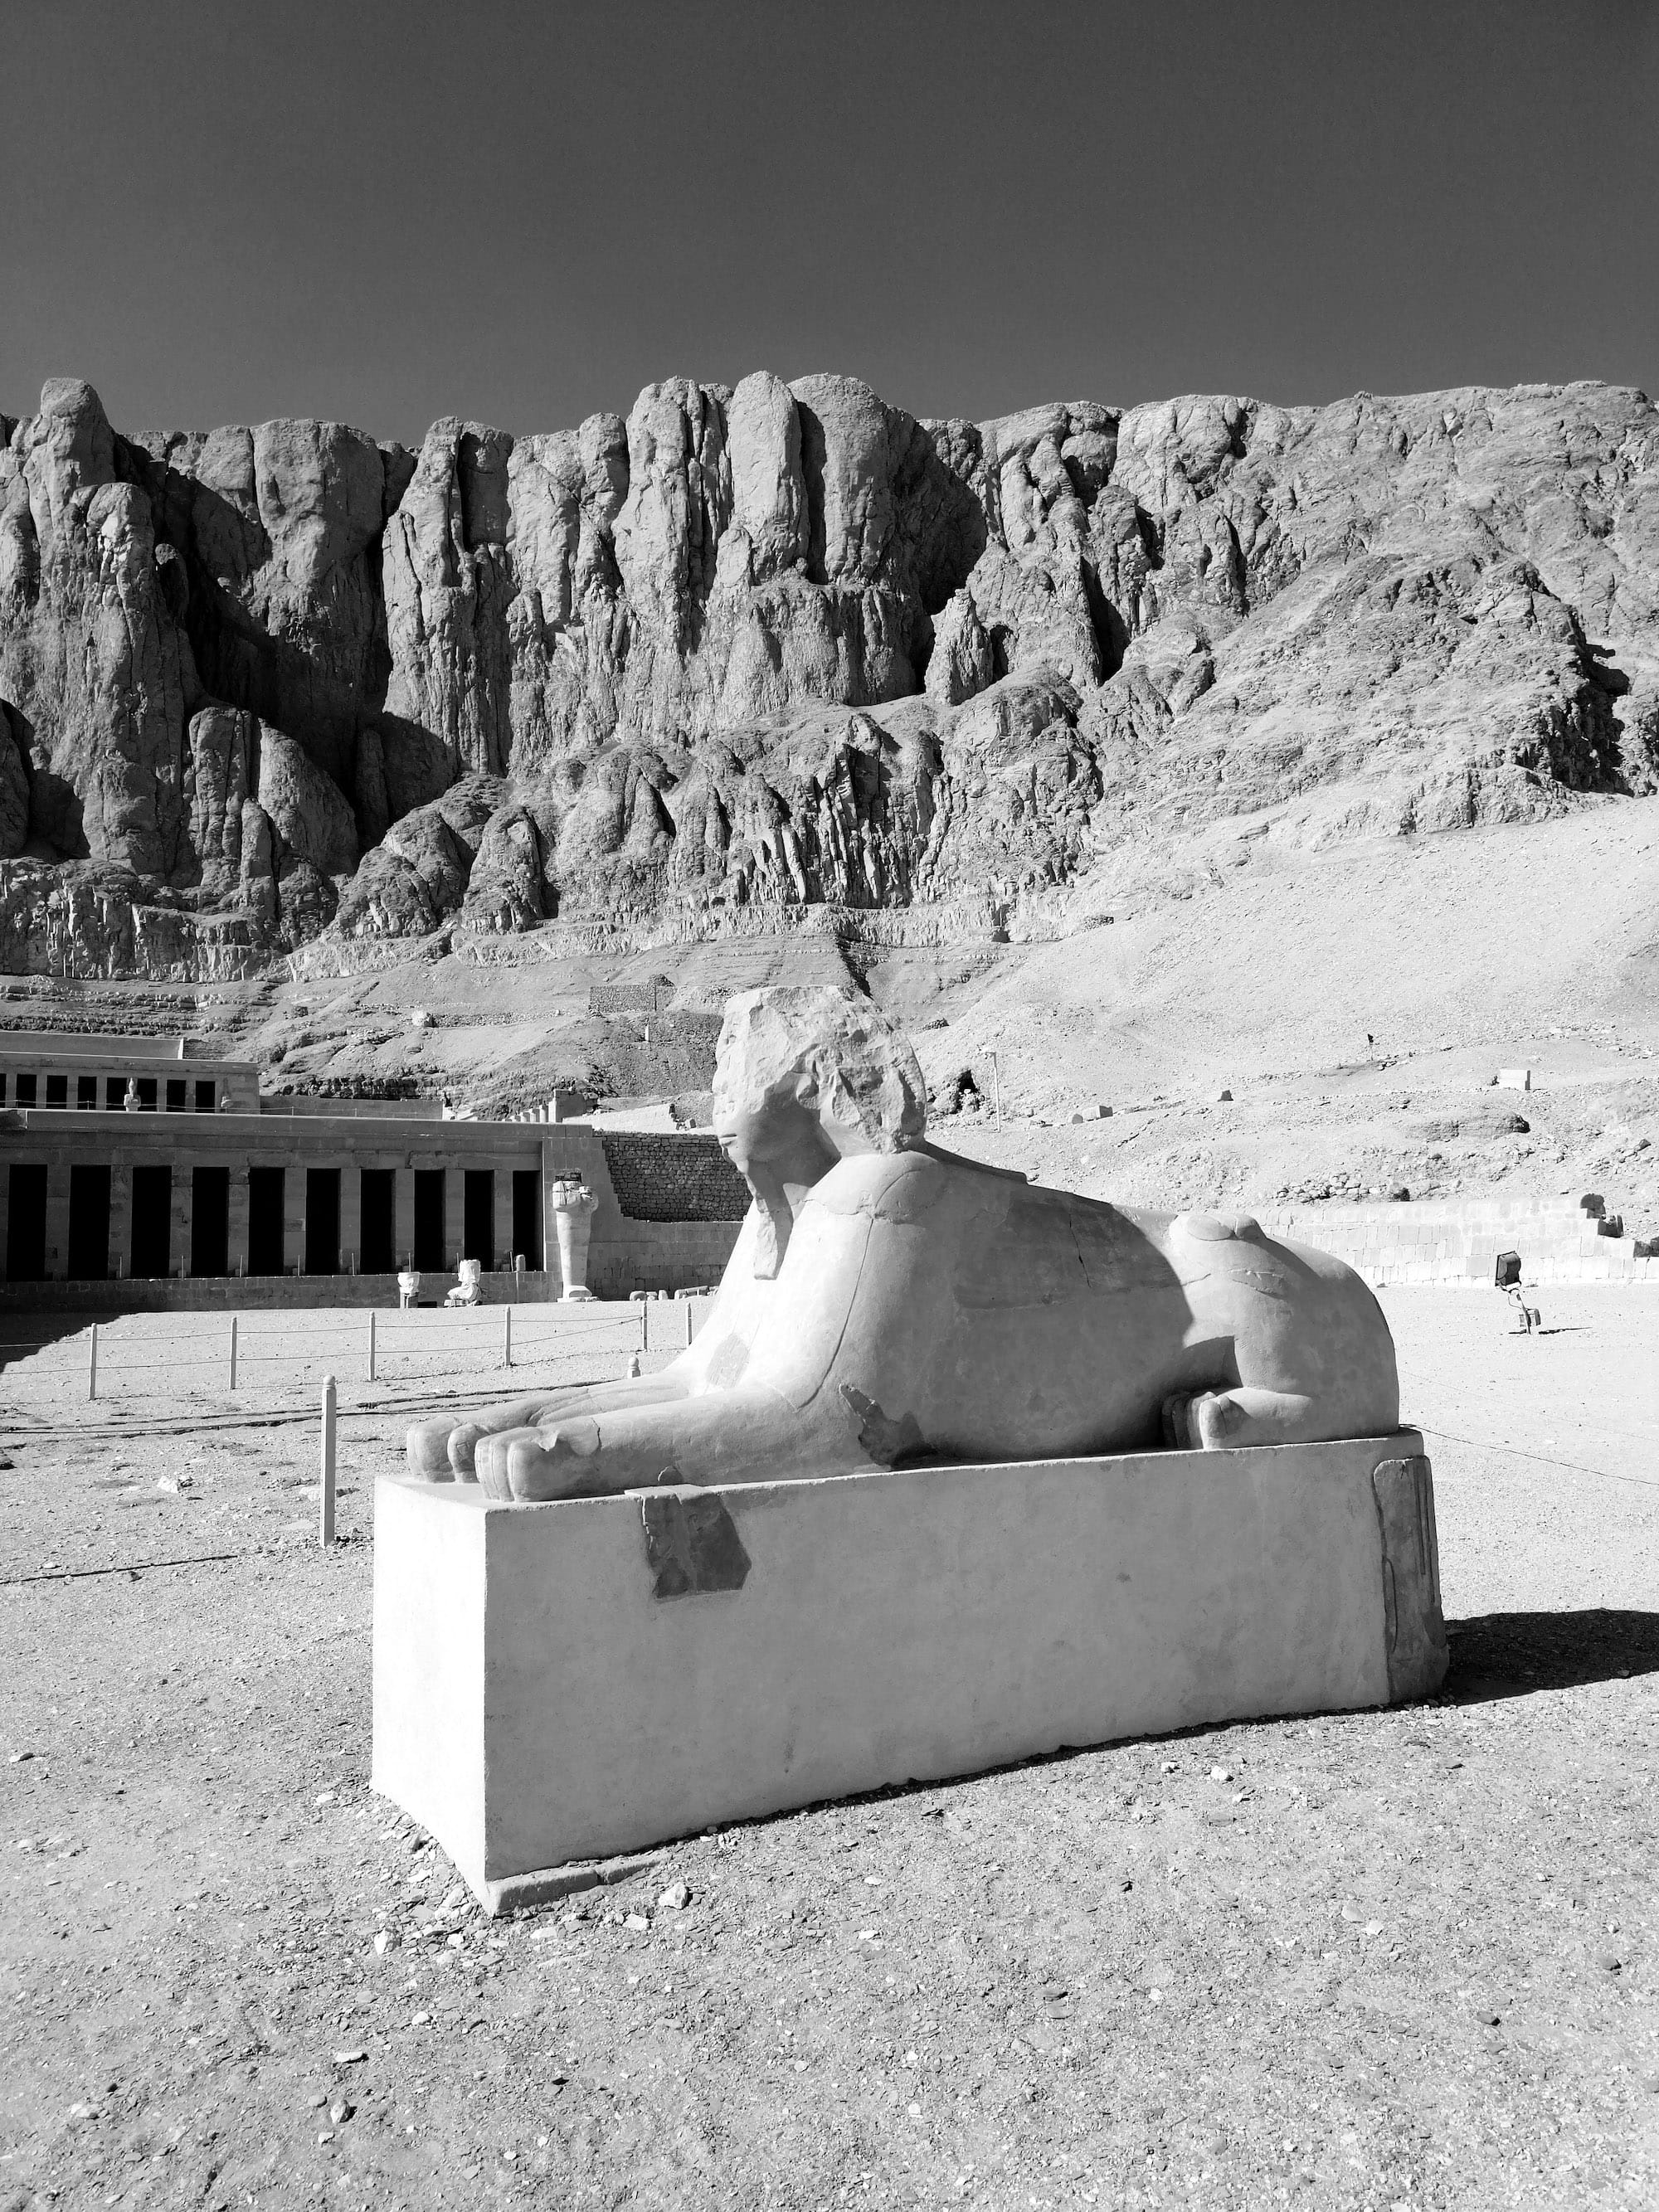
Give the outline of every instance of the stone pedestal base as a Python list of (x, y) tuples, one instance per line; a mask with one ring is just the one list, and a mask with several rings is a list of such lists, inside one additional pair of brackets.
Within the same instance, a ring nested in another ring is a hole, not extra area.
[(1058, 1748), (1259, 1716), (1381, 1705), (1432, 1692), (1445, 1668), (1430, 1467), (1415, 1431), (1373, 1440), (1210, 1453), (1167, 1452), (1032, 1464), (925, 1468), (714, 1490), (661, 1490), (527, 1506), (489, 1504), (477, 1487), (381, 1477), (375, 1500), (373, 1784), (434, 1835), (489, 1911), (538, 1892), (537, 1878), (569, 1861), (624, 1853), (708, 1826), (896, 1784), (964, 1774)]

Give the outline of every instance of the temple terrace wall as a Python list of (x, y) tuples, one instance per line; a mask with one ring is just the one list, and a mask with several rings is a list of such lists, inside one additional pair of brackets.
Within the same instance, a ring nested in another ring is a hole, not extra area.
[[(7, 1304), (126, 1304), (144, 1283), (138, 1303), (218, 1304), (232, 1283), (283, 1285), (280, 1303), (337, 1303), (343, 1278), (385, 1279), (411, 1264), (447, 1288), (463, 1255), (505, 1278), (485, 1294), (519, 1296), (514, 1260), (523, 1259), (523, 1295), (557, 1297), (562, 1288), (550, 1198), (557, 1179), (578, 1176), (595, 1194), (586, 1284), (600, 1297), (691, 1287), (717, 1281), (736, 1240), (748, 1193), (708, 1138), (600, 1136), (585, 1123), (444, 1121), (363, 1110), (338, 1114), (127, 1112), (99, 1105), (77, 1111), (9, 1108), (0, 1112), (0, 1244)], [(611, 1178), (613, 1158), (626, 1193), (645, 1192), (650, 1213), (635, 1215)], [(644, 1141), (651, 1158), (635, 1163), (628, 1149)], [(683, 1186), (684, 1214), (675, 1218), (675, 1188)]]
[(185, 1036), (162, 1037), (15, 1030), (0, 1031), (0, 1104), (84, 1110), (121, 1107), (131, 1084), (138, 1111), (211, 1112), (228, 1109), (258, 1111), (258, 1070), (253, 1063), (211, 1058)]
[(1571, 1196), (1358, 1204), (1328, 1203), (1261, 1213), (1261, 1225), (1272, 1235), (1322, 1249), (1349, 1263), (1374, 1285), (1492, 1283), (1497, 1255), (1503, 1250), (1519, 1253), (1526, 1282), (1652, 1282), (1659, 1285), (1659, 1258), (1630, 1235), (1609, 1233), (1619, 1225)]

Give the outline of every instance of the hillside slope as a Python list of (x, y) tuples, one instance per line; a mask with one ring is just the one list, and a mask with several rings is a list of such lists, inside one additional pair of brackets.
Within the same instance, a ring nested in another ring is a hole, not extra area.
[[(912, 1035), (933, 1092), (932, 1133), (945, 1146), (1119, 1202), (1159, 1206), (1237, 1204), (1269, 1213), (1284, 1191), (1543, 1195), (1595, 1189), (1638, 1236), (1659, 1232), (1659, 813), (1607, 803), (1558, 820), (1409, 839), (1368, 839), (1311, 851), (1267, 839), (1199, 842), (1163, 886), (1143, 878), (1064, 939), (877, 947), (796, 930), (626, 953), (559, 953), (546, 934), (413, 944), (366, 972), (262, 976), (205, 986), (15, 981), (0, 987), (0, 1026), (193, 1033), (206, 1048), (256, 1059), (276, 1089), (371, 1096), (406, 1089), (491, 1116), (542, 1106), (556, 1084), (676, 1099), (682, 1115), (706, 1109), (720, 1007), (731, 992), (765, 983), (861, 982)], [(1498, 1067), (1531, 1067), (1530, 1094), (1492, 1088)], [(1105, 1103), (1110, 1118), (1073, 1119)]]

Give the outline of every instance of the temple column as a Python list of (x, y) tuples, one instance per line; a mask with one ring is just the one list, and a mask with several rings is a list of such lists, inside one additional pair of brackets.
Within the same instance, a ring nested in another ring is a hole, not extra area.
[(250, 1209), (250, 1189), (247, 1166), (245, 1163), (230, 1166), (228, 1182), (227, 1269), (231, 1277), (245, 1277), (247, 1270)]
[(60, 1280), (67, 1278), (70, 1215), (70, 1167), (66, 1157), (48, 1158), (46, 1219), (46, 1272), (49, 1279)]
[(111, 1163), (110, 1269), (112, 1275), (123, 1279), (129, 1273), (131, 1261), (132, 1192), (132, 1167), (130, 1157), (118, 1153)]
[(445, 1248), (444, 1267), (447, 1273), (458, 1270), (464, 1237), (465, 1170), (464, 1164), (447, 1164), (444, 1187)]
[(176, 1279), (188, 1270), (190, 1255), (193, 1163), (174, 1158), (171, 1179), (168, 1267), (169, 1276)]
[(307, 1170), (304, 1163), (291, 1156), (283, 1164), (284, 1256), (287, 1272), (303, 1271), (306, 1253)]
[(513, 1265), (513, 1172), (511, 1165), (492, 1163), (492, 1224), (491, 1243), (495, 1265), (511, 1272)]
[(361, 1267), (362, 1228), (362, 1170), (357, 1165), (349, 1161), (340, 1168), (339, 1237), (338, 1270), (343, 1273), (350, 1273)]
[(411, 1168), (405, 1166), (394, 1169), (393, 1214), (395, 1264), (400, 1270), (412, 1266), (414, 1239), (414, 1173)]

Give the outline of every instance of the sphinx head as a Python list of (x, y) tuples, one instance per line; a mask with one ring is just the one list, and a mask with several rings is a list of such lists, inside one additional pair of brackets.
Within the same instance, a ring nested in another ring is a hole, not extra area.
[(775, 988), (744, 992), (728, 1001), (717, 1049), (714, 1115), (716, 1133), (762, 1210), (755, 1272), (775, 1276), (785, 1249), (799, 1197), (841, 1159), (858, 1153), (896, 1152), (921, 1141), (926, 1122), (926, 1088), (913, 1048), (871, 1001), (841, 988)]

